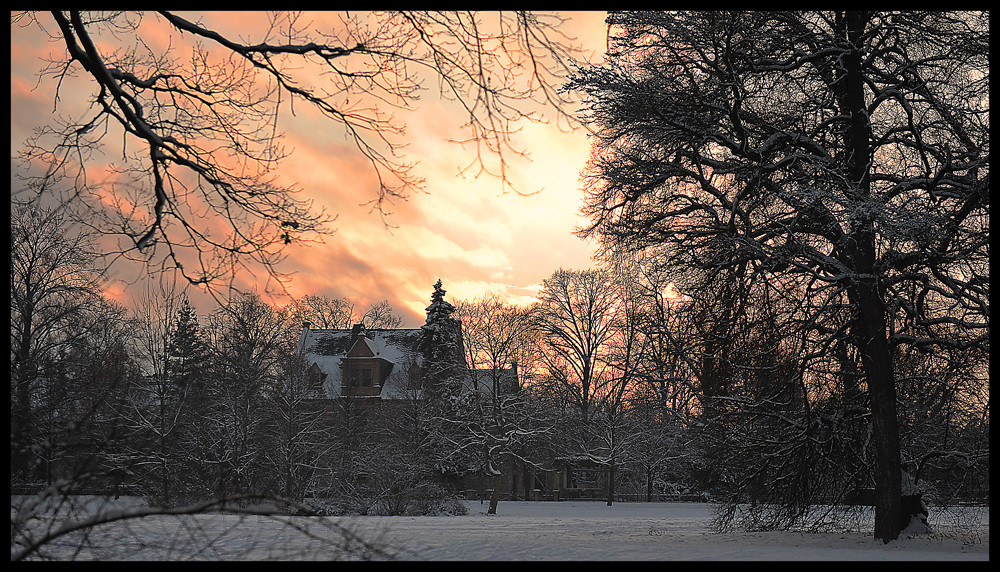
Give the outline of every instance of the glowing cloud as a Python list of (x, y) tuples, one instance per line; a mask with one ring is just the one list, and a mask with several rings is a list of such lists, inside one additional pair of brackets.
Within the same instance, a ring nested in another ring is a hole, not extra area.
[[(337, 215), (334, 233), (315, 244), (291, 244), (278, 270), (290, 274), (285, 286), (288, 295), (316, 294), (350, 298), (362, 312), (370, 304), (386, 298), (410, 327), (421, 324), (434, 281), (441, 278), (450, 300), (469, 299), (494, 290), (521, 304), (531, 301), (539, 283), (559, 267), (591, 267), (592, 248), (571, 234), (583, 222), (578, 213), (580, 198), (578, 174), (588, 158), (589, 143), (584, 132), (566, 133), (555, 124), (524, 124), (513, 143), (528, 152), (531, 160), (510, 157), (510, 177), (524, 195), (504, 190), (496, 178), (460, 172), (475, 157), (472, 151), (448, 140), (461, 136), (462, 113), (427, 93), (417, 111), (405, 115), (408, 160), (417, 162), (416, 173), (426, 180), (426, 191), (391, 205), (390, 229), (365, 203), (375, 197), (376, 182), (369, 165), (334, 126), (304, 105), (295, 105), (295, 116), (284, 112), (277, 123), (290, 154), (279, 168), (280, 183), (292, 186), (318, 207)], [(51, 107), (51, 84), (30, 92), (45, 53), (62, 51), (35, 28), (11, 27), (11, 145), (15, 151), (33, 128), (43, 124), (52, 114), (40, 112), (44, 102)], [(604, 12), (566, 13), (571, 18), (566, 29), (583, 47), (599, 57), (605, 45)], [(207, 13), (204, 20), (221, 32), (245, 35), (243, 30), (259, 27), (261, 14)], [(265, 291), (258, 277), (240, 276), (235, 284)], [(167, 35), (144, 40), (166, 46)], [(289, 300), (279, 292), (270, 297), (280, 305)], [(117, 298), (127, 296), (126, 284), (115, 292)], [(331, 16), (309, 14), (318, 22)], [(122, 276), (143, 274), (125, 271)]]

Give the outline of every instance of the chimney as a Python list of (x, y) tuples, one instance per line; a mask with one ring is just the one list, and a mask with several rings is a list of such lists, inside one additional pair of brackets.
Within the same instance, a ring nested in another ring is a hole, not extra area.
[(358, 337), (366, 335), (366, 331), (363, 323), (358, 323), (353, 325), (351, 332), (350, 347), (357, 341)]
[(301, 356), (305, 348), (305, 344), (311, 327), (311, 322), (307, 321), (304, 321), (302, 330), (297, 346), (297, 354)]

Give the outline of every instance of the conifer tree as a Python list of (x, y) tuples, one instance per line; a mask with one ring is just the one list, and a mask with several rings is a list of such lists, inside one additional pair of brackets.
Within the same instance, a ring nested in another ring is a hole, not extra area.
[(169, 327), (166, 348), (166, 363), (164, 374), (156, 390), (157, 402), (147, 419), (155, 425), (153, 432), (156, 436), (153, 453), (155, 468), (144, 479), (154, 487), (150, 491), (158, 503), (168, 506), (197, 497), (200, 464), (198, 462), (201, 427), (198, 422), (204, 410), (204, 377), (207, 364), (207, 350), (196, 312), (185, 296)]
[(445, 404), (457, 397), (461, 386), (461, 378), (464, 362), (461, 333), (461, 323), (450, 316), (455, 312), (455, 307), (444, 299), (445, 291), (442, 287), (441, 279), (435, 283), (430, 305), (426, 309), (427, 314), (426, 323), (422, 326), (423, 336), (420, 348), (423, 356), (423, 385), (425, 397), (431, 402)]
[(180, 389), (187, 389), (193, 383), (203, 387), (203, 382), (200, 378), (203, 372), (207, 350), (201, 335), (197, 314), (191, 306), (189, 301), (186, 297), (177, 313), (177, 317), (170, 337), (169, 348), (169, 368), (174, 382)]
[(422, 355), (422, 380), (424, 409), (423, 430), (423, 456), (434, 474), (454, 476), (463, 472), (464, 467), (456, 465), (456, 461), (449, 458), (456, 438), (456, 426), (453, 422), (458, 414), (462, 376), (465, 372), (464, 353), (460, 321), (451, 317), (456, 308), (444, 299), (445, 292), (440, 279), (435, 283), (430, 305), (426, 308), (427, 318), (422, 328), (423, 332), (420, 348)]

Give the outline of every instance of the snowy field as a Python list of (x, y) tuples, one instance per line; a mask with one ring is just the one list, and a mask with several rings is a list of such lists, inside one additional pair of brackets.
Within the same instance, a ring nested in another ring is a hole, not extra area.
[(711, 506), (700, 503), (617, 503), (609, 508), (603, 502), (565, 501), (556, 503), (500, 502), (497, 515), (485, 515), (487, 505), (469, 501), (469, 515), (460, 517), (398, 517), (377, 519), (385, 523), (390, 545), (408, 548), (421, 558), (436, 560), (925, 560), (989, 560), (988, 513), (983, 516), (985, 522), (976, 539), (961, 523), (962, 517), (954, 515), (950, 527), (941, 522), (940, 532), (916, 536), (885, 545), (872, 540), (869, 533), (808, 533), (786, 532), (718, 534), (710, 530)]
[[(487, 505), (468, 500), (469, 514), (464, 516), (382, 517), (351, 517), (336, 519), (337, 524), (383, 546), (397, 558), (408, 560), (672, 560), (886, 560), (890, 561), (989, 560), (989, 509), (965, 509), (931, 514), (932, 533), (905, 536), (887, 546), (873, 540), (869, 532), (831, 533), (782, 532), (718, 534), (710, 530), (711, 506), (699, 503), (617, 503), (611, 508), (600, 502), (500, 502), (497, 515), (485, 515)], [(195, 517), (156, 516), (92, 533), (78, 553), (81, 538), (70, 538), (49, 555), (56, 558), (107, 559), (168, 560), (260, 559), (327, 560), (342, 558), (326, 541), (337, 534), (307, 516), (289, 520), (311, 534), (311, 539), (271, 517), (202, 515)], [(190, 538), (211, 539), (210, 544), (192, 551)]]

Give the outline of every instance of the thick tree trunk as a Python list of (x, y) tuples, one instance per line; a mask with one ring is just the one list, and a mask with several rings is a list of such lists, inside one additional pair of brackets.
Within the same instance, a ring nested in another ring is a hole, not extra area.
[(493, 490), (490, 499), (490, 503), (487, 514), (496, 514), (496, 511), (500, 495), (501, 479), (502, 476), (500, 472), (494, 473), (493, 482)]
[[(875, 264), (876, 255), (874, 223), (869, 216), (859, 212), (860, 216), (846, 246), (855, 275), (848, 286), (848, 295), (855, 311), (853, 327), (869, 392), (876, 460), (876, 500), (874, 538), (887, 542), (896, 539), (900, 533), (901, 486), (900, 450), (894, 372), (887, 334), (885, 300)], [(846, 12), (843, 19), (848, 47), (843, 60), (844, 68), (842, 102), (843, 111), (850, 115), (850, 123), (845, 135), (847, 169), (851, 184), (845, 191), (852, 203), (861, 206), (871, 199), (870, 153), (871, 129), (865, 101), (865, 83), (863, 69), (862, 37), (871, 15), (863, 12)]]
[(876, 496), (874, 537), (885, 542), (896, 539), (901, 531), (901, 473), (900, 450), (896, 404), (896, 392), (893, 365), (886, 332), (884, 303), (873, 285), (862, 285), (856, 303), (859, 314), (855, 320), (859, 331), (859, 348), (868, 386), (873, 432), (873, 441), (876, 457), (875, 484)]

